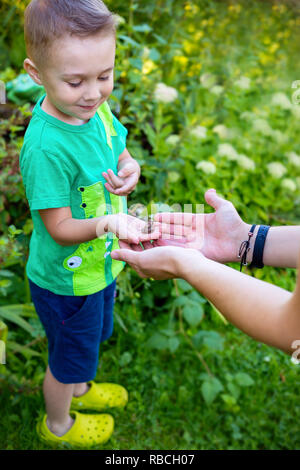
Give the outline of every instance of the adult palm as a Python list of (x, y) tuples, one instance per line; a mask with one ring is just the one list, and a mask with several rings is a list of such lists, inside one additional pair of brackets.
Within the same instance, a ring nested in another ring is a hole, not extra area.
[(154, 246), (177, 246), (196, 249), (201, 251), (205, 256), (213, 260), (224, 263), (238, 261), (237, 255), (241, 242), (246, 239), (250, 226), (243, 222), (232, 203), (218, 196), (213, 188), (205, 192), (205, 199), (207, 203), (215, 209), (215, 213), (207, 214), (163, 213), (155, 215), (155, 220), (161, 222), (162, 226), (162, 237), (154, 242)]

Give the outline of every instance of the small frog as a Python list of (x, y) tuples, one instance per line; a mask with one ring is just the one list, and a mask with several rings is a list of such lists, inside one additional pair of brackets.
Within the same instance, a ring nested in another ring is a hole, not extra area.
[(133, 204), (128, 210), (129, 215), (140, 219), (147, 223), (147, 225), (142, 229), (142, 233), (148, 233), (148, 234), (154, 231), (155, 226), (154, 225), (153, 219), (152, 215), (148, 216), (147, 208), (143, 205), (139, 203), (135, 204)]

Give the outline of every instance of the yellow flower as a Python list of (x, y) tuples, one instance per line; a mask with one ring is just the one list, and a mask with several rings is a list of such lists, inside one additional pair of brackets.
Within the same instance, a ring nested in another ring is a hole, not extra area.
[(187, 30), (189, 33), (194, 33), (196, 29), (194, 23), (193, 25), (192, 23), (188, 25)]
[(174, 56), (173, 59), (175, 63), (180, 65), (184, 67), (186, 66), (188, 62), (188, 58), (185, 56)]
[(262, 65), (266, 65), (271, 62), (272, 62), (272, 56), (270, 56), (263, 52), (261, 52), (260, 54), (259, 52), (258, 58), (259, 56), (259, 60)]
[(198, 45), (187, 40), (184, 40), (183, 43), (183, 50), (188, 54), (192, 54), (197, 51), (198, 53)]
[(272, 42), (271, 41), (270, 37), (266, 37), (263, 39), (263, 43), (266, 45), (268, 45)]
[(269, 52), (272, 54), (276, 52), (278, 50), (279, 46), (279, 44), (277, 43), (273, 43), (269, 48)]
[(185, 5), (185, 7), (184, 8), (187, 14), (187, 16), (192, 16), (196, 14), (199, 10), (198, 6), (193, 4), (189, 2)]
[(237, 14), (240, 13), (241, 9), (241, 5), (237, 4), (235, 5), (229, 5), (228, 9), (230, 12), (237, 13)]
[(193, 64), (189, 69), (187, 73), (187, 75), (191, 77), (194, 76), (198, 75), (201, 70), (202, 66), (202, 64), (200, 63), (195, 63), (197, 64)]
[(204, 32), (202, 31), (198, 31), (194, 36), (195, 40), (197, 41), (201, 39), (202, 39), (203, 35), (204, 37)]
[(142, 72), (145, 75), (150, 73), (157, 68), (156, 64), (151, 60), (149, 60), (151, 59), (147, 60), (143, 63)]
[(181, 84), (179, 87), (179, 90), (182, 92), (186, 92), (187, 88), (185, 84)]

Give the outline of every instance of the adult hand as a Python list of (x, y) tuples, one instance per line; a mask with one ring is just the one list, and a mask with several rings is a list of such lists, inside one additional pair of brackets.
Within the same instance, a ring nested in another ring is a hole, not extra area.
[(161, 222), (162, 226), (162, 234), (160, 239), (154, 242), (155, 246), (174, 246), (196, 249), (201, 251), (206, 257), (216, 261), (224, 263), (229, 262), (236, 262), (239, 249), (241, 242), (247, 238), (247, 234), (251, 226), (243, 222), (232, 203), (218, 196), (214, 189), (209, 189), (205, 194), (205, 201), (216, 210), (213, 214), (164, 213), (156, 214), (153, 220)]
[(195, 250), (188, 250), (183, 248), (167, 246), (163, 247), (155, 247), (149, 242), (142, 243), (145, 249), (144, 251), (139, 245), (131, 245), (125, 242), (119, 241), (121, 250), (116, 250), (111, 253), (111, 257), (117, 260), (124, 261), (130, 265), (142, 278), (151, 277), (157, 280), (162, 280), (174, 278), (182, 276), (182, 272), (188, 263), (198, 257), (205, 259), (199, 252), (195, 252)]

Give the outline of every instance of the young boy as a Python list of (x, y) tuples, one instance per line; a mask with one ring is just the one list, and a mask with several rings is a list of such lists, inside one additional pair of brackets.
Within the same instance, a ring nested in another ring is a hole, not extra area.
[(134, 190), (140, 175), (140, 167), (126, 149), (126, 130), (110, 111), (107, 100), (113, 89), (113, 74), (115, 55), (115, 19), (101, 0), (32, 0), (25, 12), (25, 38), (28, 57), (24, 62), (25, 69), (35, 82), (44, 86), (46, 93), (35, 106), (32, 119), (26, 133), (20, 157), (20, 166), (34, 224), (27, 270), (33, 301), (48, 338), (49, 362), (43, 387), (47, 413), (37, 427), (40, 437), (46, 441), (55, 443), (64, 442), (83, 447), (106, 442), (113, 432), (113, 418), (107, 414), (84, 414), (74, 410), (70, 415), (68, 410), (90, 409), (99, 411), (107, 407), (126, 406), (127, 390), (116, 384), (97, 384), (92, 381), (96, 374), (100, 343), (111, 336), (113, 324), (112, 316), (116, 278), (125, 264), (111, 259), (110, 252), (119, 246), (116, 236), (134, 244), (160, 236), (157, 232), (148, 235), (145, 223), (126, 214), (126, 195)]

